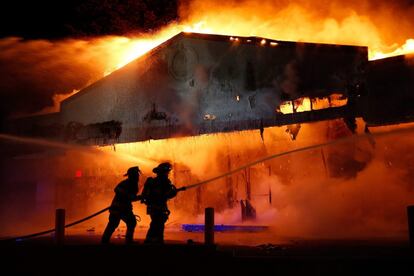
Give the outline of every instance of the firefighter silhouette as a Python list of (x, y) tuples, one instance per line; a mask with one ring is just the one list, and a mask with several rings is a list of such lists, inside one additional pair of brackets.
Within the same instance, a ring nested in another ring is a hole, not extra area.
[(115, 194), (113, 200), (109, 209), (110, 214), (109, 217), (109, 221), (103, 234), (101, 241), (103, 244), (109, 243), (111, 237), (113, 233), (118, 226), (121, 219), (126, 223), (127, 227), (125, 242), (128, 244), (133, 242), (133, 236), (136, 225), (136, 219), (134, 214), (132, 210), (132, 203), (130, 202), (136, 201), (141, 199), (141, 196), (137, 195), (138, 191), (138, 186), (139, 176), (141, 172), (137, 166), (129, 168), (127, 172), (124, 176), (127, 176), (127, 178), (119, 183), (114, 190)]
[(157, 176), (155, 178), (149, 177), (145, 183), (142, 194), (142, 202), (147, 205), (147, 213), (151, 218), (150, 226), (146, 236), (145, 243), (154, 244), (164, 244), (164, 229), (165, 223), (168, 219), (170, 212), (167, 205), (167, 201), (177, 195), (177, 192), (185, 190), (185, 187), (178, 189), (172, 184), (168, 177), (172, 167), (170, 163), (166, 162), (158, 165), (153, 171)]

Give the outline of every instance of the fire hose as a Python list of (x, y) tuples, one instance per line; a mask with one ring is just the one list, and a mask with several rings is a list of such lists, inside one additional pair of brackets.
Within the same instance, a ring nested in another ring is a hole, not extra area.
[[(55, 228), (48, 230), (31, 234), (17, 237), (1, 240), (2, 242), (9, 241), (15, 241), (32, 238), (35, 237), (40, 236), (51, 233), (55, 231)], [(66, 228), (79, 224), (96, 216), (97, 216), (106, 211), (110, 208), (108, 207), (105, 208), (93, 214), (81, 219), (65, 225), (65, 229)]]
[[(213, 177), (203, 181), (178, 188), (177, 191), (183, 191), (197, 187), (217, 180), (228, 176), (243, 170), (250, 167), (264, 162), (272, 159), (295, 153), (323, 147), (347, 141), (353, 139), (357, 136), (366, 136), (370, 139), (372, 139), (372, 136), (382, 136), (393, 133), (398, 132), (406, 132), (414, 130), (413, 126), (408, 128), (391, 131), (387, 131), (379, 133), (371, 134), (362, 134), (350, 136), (334, 140), (324, 143), (317, 144), (275, 154), (264, 157), (253, 162), (249, 163), (220, 175)], [(55, 231), (55, 229), (51, 229), (45, 231), (17, 237), (1, 240), (2, 242), (7, 241), (14, 241), (26, 239), (35, 237), (51, 233)], [(111, 207), (106, 207), (98, 212), (76, 221), (65, 225), (65, 229), (66, 228), (76, 225), (92, 218), (101, 214), (108, 210)]]

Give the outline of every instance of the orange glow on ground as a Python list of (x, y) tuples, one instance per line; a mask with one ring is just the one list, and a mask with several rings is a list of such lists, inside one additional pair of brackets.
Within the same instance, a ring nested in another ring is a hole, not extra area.
[[(342, 119), (301, 125), (295, 141), (291, 139), (287, 129), (292, 132), (296, 126), (265, 128), (262, 138), (258, 130), (151, 141), (118, 145), (114, 147), (100, 147), (92, 148), (63, 146), (64, 155), (45, 155), (41, 158), (11, 161), (29, 176), (47, 171), (49, 176), (44, 175), (39, 185), (44, 188), (52, 184), (50, 192), (42, 195), (49, 204), (39, 200), (32, 208), (38, 218), (30, 217), (23, 221), (15, 206), (23, 204), (22, 198), (7, 202), (7, 227), (3, 228), (0, 235), (21, 234), (49, 229), (55, 208), (65, 208), (68, 214), (67, 221), (71, 222), (89, 215), (108, 206), (114, 195), (113, 189), (122, 179), (127, 167), (139, 165), (143, 172), (140, 182), (141, 189), (146, 177), (153, 176), (152, 169), (160, 162), (170, 160), (174, 166), (170, 178), (177, 187), (185, 186), (211, 178), (270, 155), (347, 137), (346, 141), (319, 148), (313, 148), (253, 165), (249, 172), (242, 170), (233, 175), (181, 193), (168, 203), (172, 213), (167, 223), (166, 238), (184, 240), (192, 237), (197, 240), (203, 237), (180, 231), (181, 223), (203, 223), (203, 211), (205, 207), (215, 207), (217, 224), (269, 225), (269, 231), (255, 235), (240, 233), (229, 234), (218, 242), (253, 245), (264, 242), (275, 243), (282, 237), (332, 238), (345, 238), (406, 237), (406, 206), (412, 204), (413, 191), (408, 183), (412, 179), (413, 141), (413, 124), (370, 128), (372, 135), (362, 136), (351, 135)], [(69, 229), (68, 233), (101, 235), (108, 219), (106, 214)], [(245, 200), (247, 195), (247, 179), (250, 183), (251, 201), (257, 212), (257, 219), (243, 223), (240, 218), (240, 200)], [(150, 220), (145, 211), (145, 205), (135, 202), (133, 211), (141, 216), (135, 238), (143, 239)], [(123, 239), (124, 223), (114, 235), (114, 239)], [(357, 133), (364, 134), (364, 124), (358, 120)], [(385, 136), (379, 136), (378, 131), (401, 131)], [(74, 174), (75, 170), (82, 170), (82, 177), (76, 178)], [(272, 203), (268, 199), (269, 189), (272, 194)], [(51, 150), (59, 145), (50, 143)]]

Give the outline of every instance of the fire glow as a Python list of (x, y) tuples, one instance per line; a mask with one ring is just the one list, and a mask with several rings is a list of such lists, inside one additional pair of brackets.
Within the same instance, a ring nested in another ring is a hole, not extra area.
[(313, 98), (305, 97), (299, 98), (293, 101), (286, 101), (282, 102), (276, 110), (276, 112), (279, 112), (283, 114), (290, 114), (298, 112), (302, 112), (316, 110), (324, 109), (334, 107), (338, 107), (345, 106), (349, 100), (341, 94), (334, 93), (327, 97), (317, 98)]
[[(207, 206), (214, 206), (217, 211), (217, 220), (219, 224), (240, 224), (240, 202), (249, 197), (257, 212), (257, 220), (248, 221), (247, 224), (275, 226), (277, 234), (284, 235), (351, 237), (369, 235), (375, 232), (381, 235), (398, 232), (404, 225), (404, 207), (408, 199), (398, 176), (389, 172), (393, 168), (405, 166), (403, 161), (396, 163), (394, 159), (403, 148), (396, 145), (391, 150), (392, 137), (375, 139), (377, 146), (373, 147), (366, 138), (358, 139), (350, 136), (350, 141), (321, 149), (317, 149), (264, 162), (230, 176), (181, 194), (171, 202), (172, 221), (183, 223), (202, 223), (202, 209)], [(208, 135), (117, 145), (116, 155), (123, 154), (136, 155), (152, 161), (141, 163), (145, 176), (151, 173), (151, 167), (168, 159), (175, 165), (170, 179), (179, 187), (195, 183), (224, 173), (275, 152), (280, 152), (350, 135), (341, 120), (302, 125), (298, 139), (293, 142), (283, 128), (269, 128), (265, 130), (263, 144), (258, 131), (247, 131), (236, 133)], [(375, 190), (380, 199), (391, 196), (395, 203), (389, 206), (380, 205), (375, 197), (365, 196), (370, 189), (372, 180), (377, 185)], [(364, 209), (363, 215), (348, 219), (349, 213), (360, 208)], [(385, 214), (395, 213), (394, 223), (388, 223)], [(407, 145), (413, 146), (409, 136), (401, 142)], [(112, 147), (102, 147), (102, 152), (113, 152)], [(385, 182), (377, 181), (386, 175), (391, 179)], [(264, 236), (258, 236), (252, 241), (257, 243)], [(348, 166), (354, 162), (365, 166)], [(269, 190), (274, 198), (268, 201)], [(361, 124), (358, 131), (363, 131)]]
[[(182, 223), (200, 222), (201, 207), (215, 206), (219, 212), (219, 222), (235, 223), (239, 221), (237, 203), (247, 197), (247, 182), (253, 183), (252, 196), (262, 222), (276, 226), (280, 234), (311, 236), (331, 236), (342, 237), (371, 235), (376, 232), (380, 235), (400, 234), (405, 225), (404, 207), (412, 200), (412, 190), (405, 185), (412, 171), (407, 165), (412, 159), (409, 148), (413, 148), (413, 133), (400, 143), (394, 143), (395, 139), (378, 139), (374, 148), (366, 138), (336, 147), (313, 150), (260, 164), (246, 171), (206, 186), (183, 193), (172, 204), (172, 221), (177, 220)], [(180, 32), (192, 32), (229, 35), (235, 45), (245, 37), (255, 36), (268, 38), (258, 43), (264, 47), (278, 47), (271, 39), (297, 41), (364, 45), (369, 46), (369, 58), (373, 59), (414, 52), (414, 39), (409, 39), (403, 44), (383, 42), (378, 28), (366, 17), (351, 12), (341, 18), (329, 17), (315, 20), (305, 6), (288, 5), (276, 13), (275, 8), (269, 7), (269, 0), (256, 5), (253, 1), (246, 1), (237, 6), (222, 5), (212, 9), (208, 3), (213, 1), (194, 1), (201, 5), (198, 9), (189, 7), (187, 18), (179, 23), (172, 23), (159, 32), (139, 37), (106, 37), (85, 45), (92, 48), (90, 52), (100, 52), (92, 60), (104, 60), (100, 63), (103, 75), (107, 75), (146, 53)], [(113, 187), (127, 166), (140, 164), (146, 176), (151, 176), (151, 170), (157, 163), (167, 160), (174, 162), (174, 169), (171, 178), (179, 187), (212, 177), (273, 153), (292, 149), (349, 135), (349, 131), (340, 120), (301, 125), (297, 140), (292, 141), (285, 128), (266, 128), (262, 138), (258, 130), (162, 140), (116, 145), (116, 153), (113, 146), (99, 148), (106, 154), (106, 159), (100, 156), (92, 161), (89, 154), (85, 160), (85, 166), (97, 165), (89, 171), (98, 171), (102, 168), (107, 168), (102, 174), (109, 172), (104, 182), (95, 181), (97, 173), (88, 178), (88, 169), (75, 174), (81, 184), (87, 184), (99, 191), (104, 185), (109, 194), (98, 194), (103, 198), (98, 202), (107, 205), (113, 195)], [(348, 100), (339, 94), (333, 94), (329, 97), (312, 99), (307, 97), (284, 103), (278, 108), (281, 113), (301, 112), (345, 105)], [(63, 171), (67, 171), (67, 163), (79, 165), (80, 157), (70, 155), (62, 157)], [(265, 197), (258, 197), (268, 193), (270, 186), (274, 197), (270, 207)], [(87, 185), (78, 185), (77, 189), (86, 197)], [(87, 211), (93, 211), (98, 201), (95, 195), (89, 202), (94, 202)], [(251, 10), (263, 11), (261, 16), (251, 16)], [(404, 173), (398, 174), (389, 173), (393, 166)], [(215, 120), (215, 115), (205, 114), (205, 120)], [(144, 217), (144, 223), (148, 224), (148, 218)], [(350, 219), (350, 213), (357, 216)], [(144, 206), (138, 208), (143, 213)], [(341, 133), (340, 137), (331, 137)], [(247, 38), (246, 43), (253, 43)], [(192, 221), (187, 220), (190, 214)]]
[[(207, 1), (192, 1), (190, 5), (181, 7), (180, 13), (184, 19), (177, 23), (171, 23), (158, 32), (140, 37), (121, 37), (114, 39), (106, 46), (111, 48), (108, 65), (105, 71), (106, 75), (132, 61), (180, 32), (190, 32), (212, 34), (228, 35), (230, 41), (237, 42), (246, 37), (254, 36), (277, 40), (368, 46), (369, 50), (369, 59), (373, 60), (393, 56), (414, 53), (414, 38), (401, 34), (397, 42), (384, 39), (386, 32), (392, 32), (395, 22), (395, 18), (390, 17), (388, 13), (377, 14), (373, 11), (363, 9), (358, 5), (347, 4), (333, 3), (329, 14), (320, 14), (308, 8), (319, 9), (324, 4), (316, 2), (311, 4), (301, 2), (283, 5), (268, 1), (258, 3), (254, 1), (245, 1), (236, 5), (211, 0)], [(264, 39), (260, 43), (263, 47), (270, 44)], [(274, 48), (278, 44), (274, 42), (269, 45)], [(376, 25), (377, 21), (380, 26)]]
[[(262, 47), (278, 47), (276, 40), (369, 46), (369, 60), (414, 53), (414, 38), (412, 22), (412, 10), (396, 7), (390, 1), (383, 3), (380, 10), (375, 10), (357, 1), (331, 1), (328, 7), (324, 1), (308, 1), (298, 0), (294, 3), (265, 0), (260, 2), (246, 0), (236, 4), (214, 0), (199, 1), (195, 0), (188, 4), (182, 4), (179, 9), (180, 19), (175, 22), (171, 22), (160, 30), (124, 36), (107, 36), (91, 38), (58, 40), (54, 41), (42, 40), (25, 40), (13, 37), (0, 40), (0, 57), (7, 66), (7, 72), (18, 83), (29, 83), (28, 87), (37, 87), (39, 96), (53, 102), (53, 94), (59, 94), (56, 99), (63, 99), (65, 94), (71, 94), (74, 90), (78, 91), (145, 54), (180, 32), (190, 32), (227, 35), (236, 48), (241, 43), (257, 44)], [(248, 37), (259, 37), (266, 38), (262, 46), (259, 40), (253, 40)], [(43, 111), (59, 111), (57, 102), (54, 107)], [(47, 93), (43, 91), (42, 87), (48, 87)], [(50, 78), (44, 79), (46, 73)], [(38, 106), (40, 110), (46, 106)]]
[[(109, 65), (102, 76), (106, 76), (114, 71), (124, 66), (135, 59), (140, 57), (169, 39), (173, 36), (184, 30), (190, 30), (189, 26), (179, 26), (175, 25), (167, 28), (158, 34), (155, 34), (151, 37), (145, 38), (136, 38), (120, 37), (112, 38), (107, 45), (110, 54), (108, 63)], [(394, 50), (383, 52), (376, 47), (368, 45), (369, 49), (369, 59), (372, 60), (380, 59), (393, 56), (409, 54), (414, 53), (414, 39), (408, 39), (405, 43)], [(228, 40), (235, 42), (239, 42), (241, 38), (231, 36)], [(264, 39), (260, 41), (260, 46), (266, 46), (268, 42)], [(193, 28), (199, 33), (207, 33), (209, 32), (201, 30), (198, 28)], [(271, 42), (270, 46), (274, 47), (278, 46), (277, 42)], [(333, 40), (328, 42), (324, 40), (324, 43), (340, 43)], [(222, 32), (218, 31), (209, 33), (209, 34), (222, 34)], [(235, 30), (234, 32), (225, 34), (228, 35), (241, 32)], [(249, 34), (249, 36), (253, 36), (256, 34)], [(278, 39), (276, 36), (271, 39)], [(393, 50), (397, 45), (393, 45)], [(210, 30), (210, 28), (206, 28), (205, 30)], [(247, 39), (246, 42), (252, 42)]]

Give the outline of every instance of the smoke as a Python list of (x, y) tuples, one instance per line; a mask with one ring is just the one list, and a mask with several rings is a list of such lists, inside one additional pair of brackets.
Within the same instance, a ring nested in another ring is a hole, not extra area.
[(28, 113), (38, 111), (44, 107), (53, 105), (53, 95), (70, 93), (75, 89), (79, 90), (102, 76), (105, 69), (108, 65), (101, 57), (109, 54), (109, 49), (105, 47), (104, 40), (97, 39), (93, 40), (63, 40), (59, 41), (33, 40), (27, 41), (17, 38), (5, 38), (0, 41), (0, 67), (1, 79), (0, 84), (1, 110), (2, 114), (19, 113)]
[(298, 89), (299, 85), (299, 81), (300, 81), (296, 67), (296, 63), (297, 62), (293, 61), (286, 65), (286, 66), (284, 70), (284, 80), (282, 81), (280, 86), (284, 93), (288, 94), (291, 98), (294, 98), (299, 97), (299, 93)]
[[(170, 231), (184, 223), (203, 223), (203, 212), (205, 207), (215, 207), (217, 224), (241, 224), (240, 200), (246, 200), (246, 180), (250, 179), (252, 204), (257, 210), (257, 219), (243, 223), (269, 226), (268, 231), (252, 235), (238, 234), (217, 238), (231, 243), (254, 244), (269, 242), (275, 243), (286, 238), (363, 238), (370, 239), (378, 237), (405, 239), (407, 234), (406, 215), (406, 206), (414, 203), (414, 188), (411, 181), (414, 176), (413, 130), (398, 132), (403, 126), (390, 126), (371, 129), (372, 137), (362, 136), (350, 136), (346, 141), (273, 159), (251, 167), (248, 178), (245, 171), (178, 194), (169, 204), (172, 213), (168, 222), (166, 237), (184, 240), (193, 234)], [(1, 236), (42, 230), (52, 226), (54, 207), (67, 208), (68, 222), (84, 217), (109, 205), (113, 196), (113, 189), (129, 166), (138, 165), (144, 172), (140, 181), (141, 188), (146, 178), (153, 175), (152, 170), (158, 163), (168, 160), (174, 165), (170, 178), (177, 187), (193, 184), (218, 175), (269, 155), (324, 142), (331, 140), (327, 121), (310, 124), (303, 124), (295, 141), (291, 140), (284, 127), (265, 128), (263, 143), (259, 131), (249, 131), (116, 145), (116, 151), (111, 147), (95, 149), (66, 146), (60, 149), (53, 145), (30, 145), (2, 143), (2, 177)], [(69, 230), (84, 234), (94, 226), (96, 235), (101, 233), (108, 218), (104, 215)], [(135, 202), (133, 210), (143, 218), (140, 227), (148, 227), (149, 221), (144, 205)], [(338, 155), (347, 162), (334, 162), (328, 157)], [(376, 131), (396, 131), (392, 134), (377, 136)], [(356, 161), (364, 165), (359, 167), (345, 165)], [(145, 228), (136, 232), (140, 239), (144, 234)], [(74, 173), (79, 169), (83, 176), (77, 179)], [(272, 195), (271, 204), (269, 200), (269, 189)], [(16, 154), (9, 155), (13, 147)], [(363, 129), (359, 122), (358, 133)], [(370, 142), (375, 139), (375, 146)]]
[[(250, 168), (250, 180), (252, 188), (252, 203), (257, 211), (257, 220), (245, 222), (249, 224), (266, 225), (271, 228), (268, 232), (257, 235), (251, 242), (258, 242), (264, 240), (275, 242), (282, 237), (317, 238), (368, 238), (383, 237), (403, 239), (406, 237), (406, 206), (413, 203), (414, 190), (409, 181), (412, 177), (413, 154), (405, 154), (406, 149), (414, 148), (412, 140), (413, 131), (403, 134), (397, 133), (386, 136), (374, 136), (375, 146), (370, 142), (372, 138), (351, 136), (348, 140), (331, 146), (298, 153), (265, 162)], [(202, 136), (132, 144), (127, 147), (118, 147), (118, 152), (138, 153), (162, 160), (166, 158), (174, 161), (174, 174), (171, 179), (178, 186), (188, 185), (215, 176), (273, 153), (327, 141), (328, 123), (304, 124), (296, 141), (292, 142), (282, 127), (265, 129), (265, 143), (262, 142), (258, 131)], [(179, 195), (170, 205), (172, 209), (171, 221), (178, 223), (203, 223), (203, 211), (205, 207), (214, 207), (216, 211), (216, 220), (218, 224), (241, 224), (241, 217), (239, 201), (246, 199), (246, 176), (244, 171), (231, 176), (232, 190), (230, 198), (228, 188), (229, 178), (219, 180), (201, 187), (199, 191), (193, 189)], [(395, 130), (400, 127), (377, 128), (375, 131)], [(272, 194), (272, 204), (268, 199), (269, 189)], [(398, 137), (399, 141), (398, 146), (393, 142)], [(323, 154), (327, 157), (324, 165)], [(337, 159), (329, 159), (334, 155)], [(348, 165), (356, 163), (360, 165)]]
[[(390, 238), (407, 239), (406, 206), (413, 204), (414, 189), (411, 183), (413, 158), (413, 154), (405, 154), (405, 150), (413, 148), (412, 135), (412, 130), (403, 137), (399, 134), (375, 138), (376, 144), (375, 148), (371, 148), (373, 158), (364, 163), (365, 167), (361, 170), (356, 170), (353, 177), (349, 177), (352, 168), (341, 167), (337, 168), (343, 171), (343, 177), (334, 177), (325, 170), (322, 159), (320, 150), (314, 150), (291, 155), (269, 162), (264, 167), (256, 166), (252, 178), (253, 205), (257, 208), (258, 219), (247, 224), (267, 225), (272, 229), (266, 233), (256, 234), (257, 238), (249, 243), (258, 243), (261, 239), (274, 242), (280, 241), (281, 237), (314, 238), (352, 238), (357, 239)], [(218, 223), (231, 224), (240, 223), (240, 209), (236, 207), (233, 212), (227, 209), (217, 215)], [(326, 152), (337, 152), (349, 147), (349, 144), (369, 144), (367, 138), (351, 138), (348, 142), (322, 148)], [(270, 187), (273, 194), (271, 205), (266, 196), (259, 196), (268, 193)], [(267, 169), (268, 164), (272, 166), (273, 173), (269, 176)], [(196, 218), (197, 223), (202, 223), (203, 216)], [(398, 146), (394, 142), (398, 135)], [(334, 167), (339, 164), (329, 164)]]
[(19, 38), (5, 38), (0, 40), (0, 72), (2, 76), (0, 80), (0, 94), (1, 102), (0, 109), (1, 115), (26, 115), (32, 113), (37, 113), (41, 111), (58, 111), (60, 101), (94, 82), (120, 67), (163, 41), (143, 35), (139, 39), (113, 36), (85, 39), (69, 39), (52, 41), (46, 40), (23, 40)]

